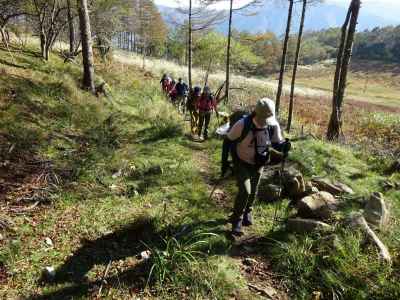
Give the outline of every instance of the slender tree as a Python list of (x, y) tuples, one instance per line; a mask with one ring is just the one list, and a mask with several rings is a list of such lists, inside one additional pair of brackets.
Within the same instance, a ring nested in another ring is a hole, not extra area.
[(287, 131), (289, 132), (291, 128), (292, 118), (293, 118), (294, 98), (295, 84), (296, 80), (297, 70), (299, 59), (299, 57), (301, 46), (302, 37), (303, 33), (305, 17), (306, 14), (307, 0), (303, 0), (302, 12), (301, 17), (298, 35), (297, 40), (296, 50), (292, 76), (291, 87), (289, 103), (289, 110), (288, 114)]
[(92, 45), (92, 41), (90, 23), (89, 13), (88, 9), (87, 0), (77, 0), (79, 11), (80, 26), (82, 45), (83, 70), (83, 87), (89, 90), (94, 93), (95, 92), (94, 77), (94, 66)]
[(284, 75), (285, 70), (286, 66), (286, 62), (288, 45), (290, 35), (290, 31), (293, 12), (294, 0), (289, 0), (289, 4), (287, 21), (285, 34), (282, 53), (281, 62), (277, 92), (276, 97), (276, 104), (275, 108), (276, 112), (276, 116), (279, 116), (280, 105), (280, 101), (282, 92)]
[(216, 25), (221, 23), (225, 20), (223, 19), (224, 13), (220, 11), (209, 10), (208, 6), (213, 4), (217, 1), (213, 0), (203, 0), (199, 2), (201, 6), (197, 7), (193, 7), (193, 0), (189, 0), (188, 6), (182, 7), (177, 9), (177, 12), (188, 16), (187, 20), (182, 24), (173, 20), (169, 21), (174, 25), (179, 25), (187, 30), (186, 53), (188, 72), (188, 80), (190, 90), (193, 84), (192, 79), (193, 50), (193, 35), (197, 32), (205, 31)]
[(188, 44), (187, 48), (188, 58), (188, 79), (189, 89), (191, 92), (192, 88), (192, 43), (193, 39), (192, 34), (193, 34), (192, 29), (192, 0), (189, 0), (188, 22)]
[(327, 140), (338, 140), (342, 130), (342, 126), (343, 122), (342, 117), (342, 112), (345, 89), (346, 89), (347, 76), (349, 64), (351, 59), (355, 33), (361, 4), (361, 0), (352, 0), (351, 4), (350, 4), (346, 18), (341, 30), (341, 37), (340, 44), (337, 56), (336, 70), (335, 73), (333, 90), (332, 111), (327, 132)]
[(225, 101), (229, 103), (229, 98), (230, 78), (230, 64), (231, 46), (232, 26), (233, 3), (233, 0), (230, 0), (229, 18), (228, 25), (228, 31), (227, 44), (226, 63), (226, 76), (225, 95)]
[(74, 19), (73, 8), (71, 4), (71, 0), (67, 0), (67, 15), (68, 19), (69, 39), (69, 50), (71, 56), (75, 51), (75, 30)]

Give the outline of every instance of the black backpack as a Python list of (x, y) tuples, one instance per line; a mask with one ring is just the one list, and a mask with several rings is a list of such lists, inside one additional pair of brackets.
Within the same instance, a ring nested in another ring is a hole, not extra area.
[[(229, 154), (232, 158), (232, 161), (236, 161), (240, 160), (238, 156), (236, 151), (237, 145), (243, 141), (246, 138), (250, 131), (254, 132), (260, 129), (256, 129), (252, 121), (253, 115), (243, 111), (238, 111), (229, 116), (230, 124), (230, 131), (234, 124), (242, 119), (244, 120), (244, 126), (241, 134), (239, 138), (234, 141), (229, 140), (226, 136), (224, 139), (222, 149), (222, 153), (221, 162), (223, 166), (229, 164)], [(263, 166), (268, 162), (269, 158), (269, 153), (268, 149), (263, 153), (259, 153), (256, 148), (255, 154), (256, 153), (255, 161), (257, 166)], [(273, 126), (268, 126), (264, 129), (262, 129), (267, 131), (271, 138), (275, 130)], [(254, 146), (257, 147), (256, 141)]]

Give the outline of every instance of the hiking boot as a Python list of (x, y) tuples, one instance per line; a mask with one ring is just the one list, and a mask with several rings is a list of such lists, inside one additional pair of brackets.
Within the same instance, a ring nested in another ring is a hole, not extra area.
[(249, 226), (253, 225), (253, 221), (251, 213), (251, 211), (248, 211), (244, 213), (242, 225), (245, 226)]
[(242, 221), (240, 218), (239, 220), (233, 221), (232, 222), (232, 235), (239, 236), (243, 235), (243, 233), (241, 229), (242, 229)]

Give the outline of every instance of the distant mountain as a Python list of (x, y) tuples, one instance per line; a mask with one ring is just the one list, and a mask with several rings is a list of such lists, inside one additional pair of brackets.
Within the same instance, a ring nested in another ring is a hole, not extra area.
[[(247, 16), (239, 13), (235, 13), (233, 18), (234, 28), (243, 31), (248, 31), (254, 33), (268, 30), (280, 35), (284, 33), (287, 16), (287, 6), (280, 4), (275, 4), (271, 3), (257, 9), (255, 15)], [(329, 4), (322, 4), (309, 7), (306, 17), (305, 30), (319, 30), (328, 28), (341, 26), (345, 18), (347, 11), (345, 7)], [(361, 9), (359, 20), (358, 30), (362, 31), (366, 29), (371, 29), (375, 27), (381, 27), (391, 25), (397, 25), (393, 18), (386, 18), (384, 15), (380, 16), (375, 15), (370, 11)], [(181, 22), (187, 17), (177, 13), (174, 8), (163, 6), (158, 6), (161, 13), (167, 22), (172, 18)], [(297, 4), (295, 10), (292, 30), (296, 30), (301, 9), (301, 5)], [(217, 30), (223, 32), (227, 32), (227, 22), (217, 26)]]

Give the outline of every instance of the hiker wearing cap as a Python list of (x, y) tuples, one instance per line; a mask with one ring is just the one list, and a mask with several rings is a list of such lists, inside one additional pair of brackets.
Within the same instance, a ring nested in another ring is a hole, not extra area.
[(189, 111), (190, 115), (190, 120), (191, 132), (193, 136), (197, 133), (197, 129), (199, 116), (197, 109), (197, 103), (199, 100), (201, 96), (201, 88), (198, 86), (196, 86), (190, 91), (186, 105), (186, 109)]
[[(264, 166), (268, 163), (269, 157), (269, 150), (272, 145), (281, 145), (285, 143), (281, 131), (280, 126), (274, 115), (275, 110), (274, 103), (271, 99), (263, 98), (258, 101), (253, 112), (233, 124), (226, 137), (223, 148), (222, 170), (222, 176), (224, 176), (229, 167), (227, 159), (224, 159), (224, 152), (231, 151), (233, 163), (233, 170), (237, 180), (238, 192), (234, 203), (233, 212), (230, 218), (232, 225), (232, 234), (237, 235), (242, 235), (242, 226), (249, 226), (253, 224), (251, 213), (260, 177)], [(230, 149), (226, 150), (228, 146)]]
[[(212, 111), (216, 109), (217, 103), (211, 92), (210, 88), (207, 86), (205, 86), (199, 100), (197, 101), (196, 106), (199, 112), (199, 121), (198, 132), (197, 132), (200, 138), (208, 139), (208, 127), (211, 119)], [(204, 126), (204, 133), (203, 130), (203, 124)]]

